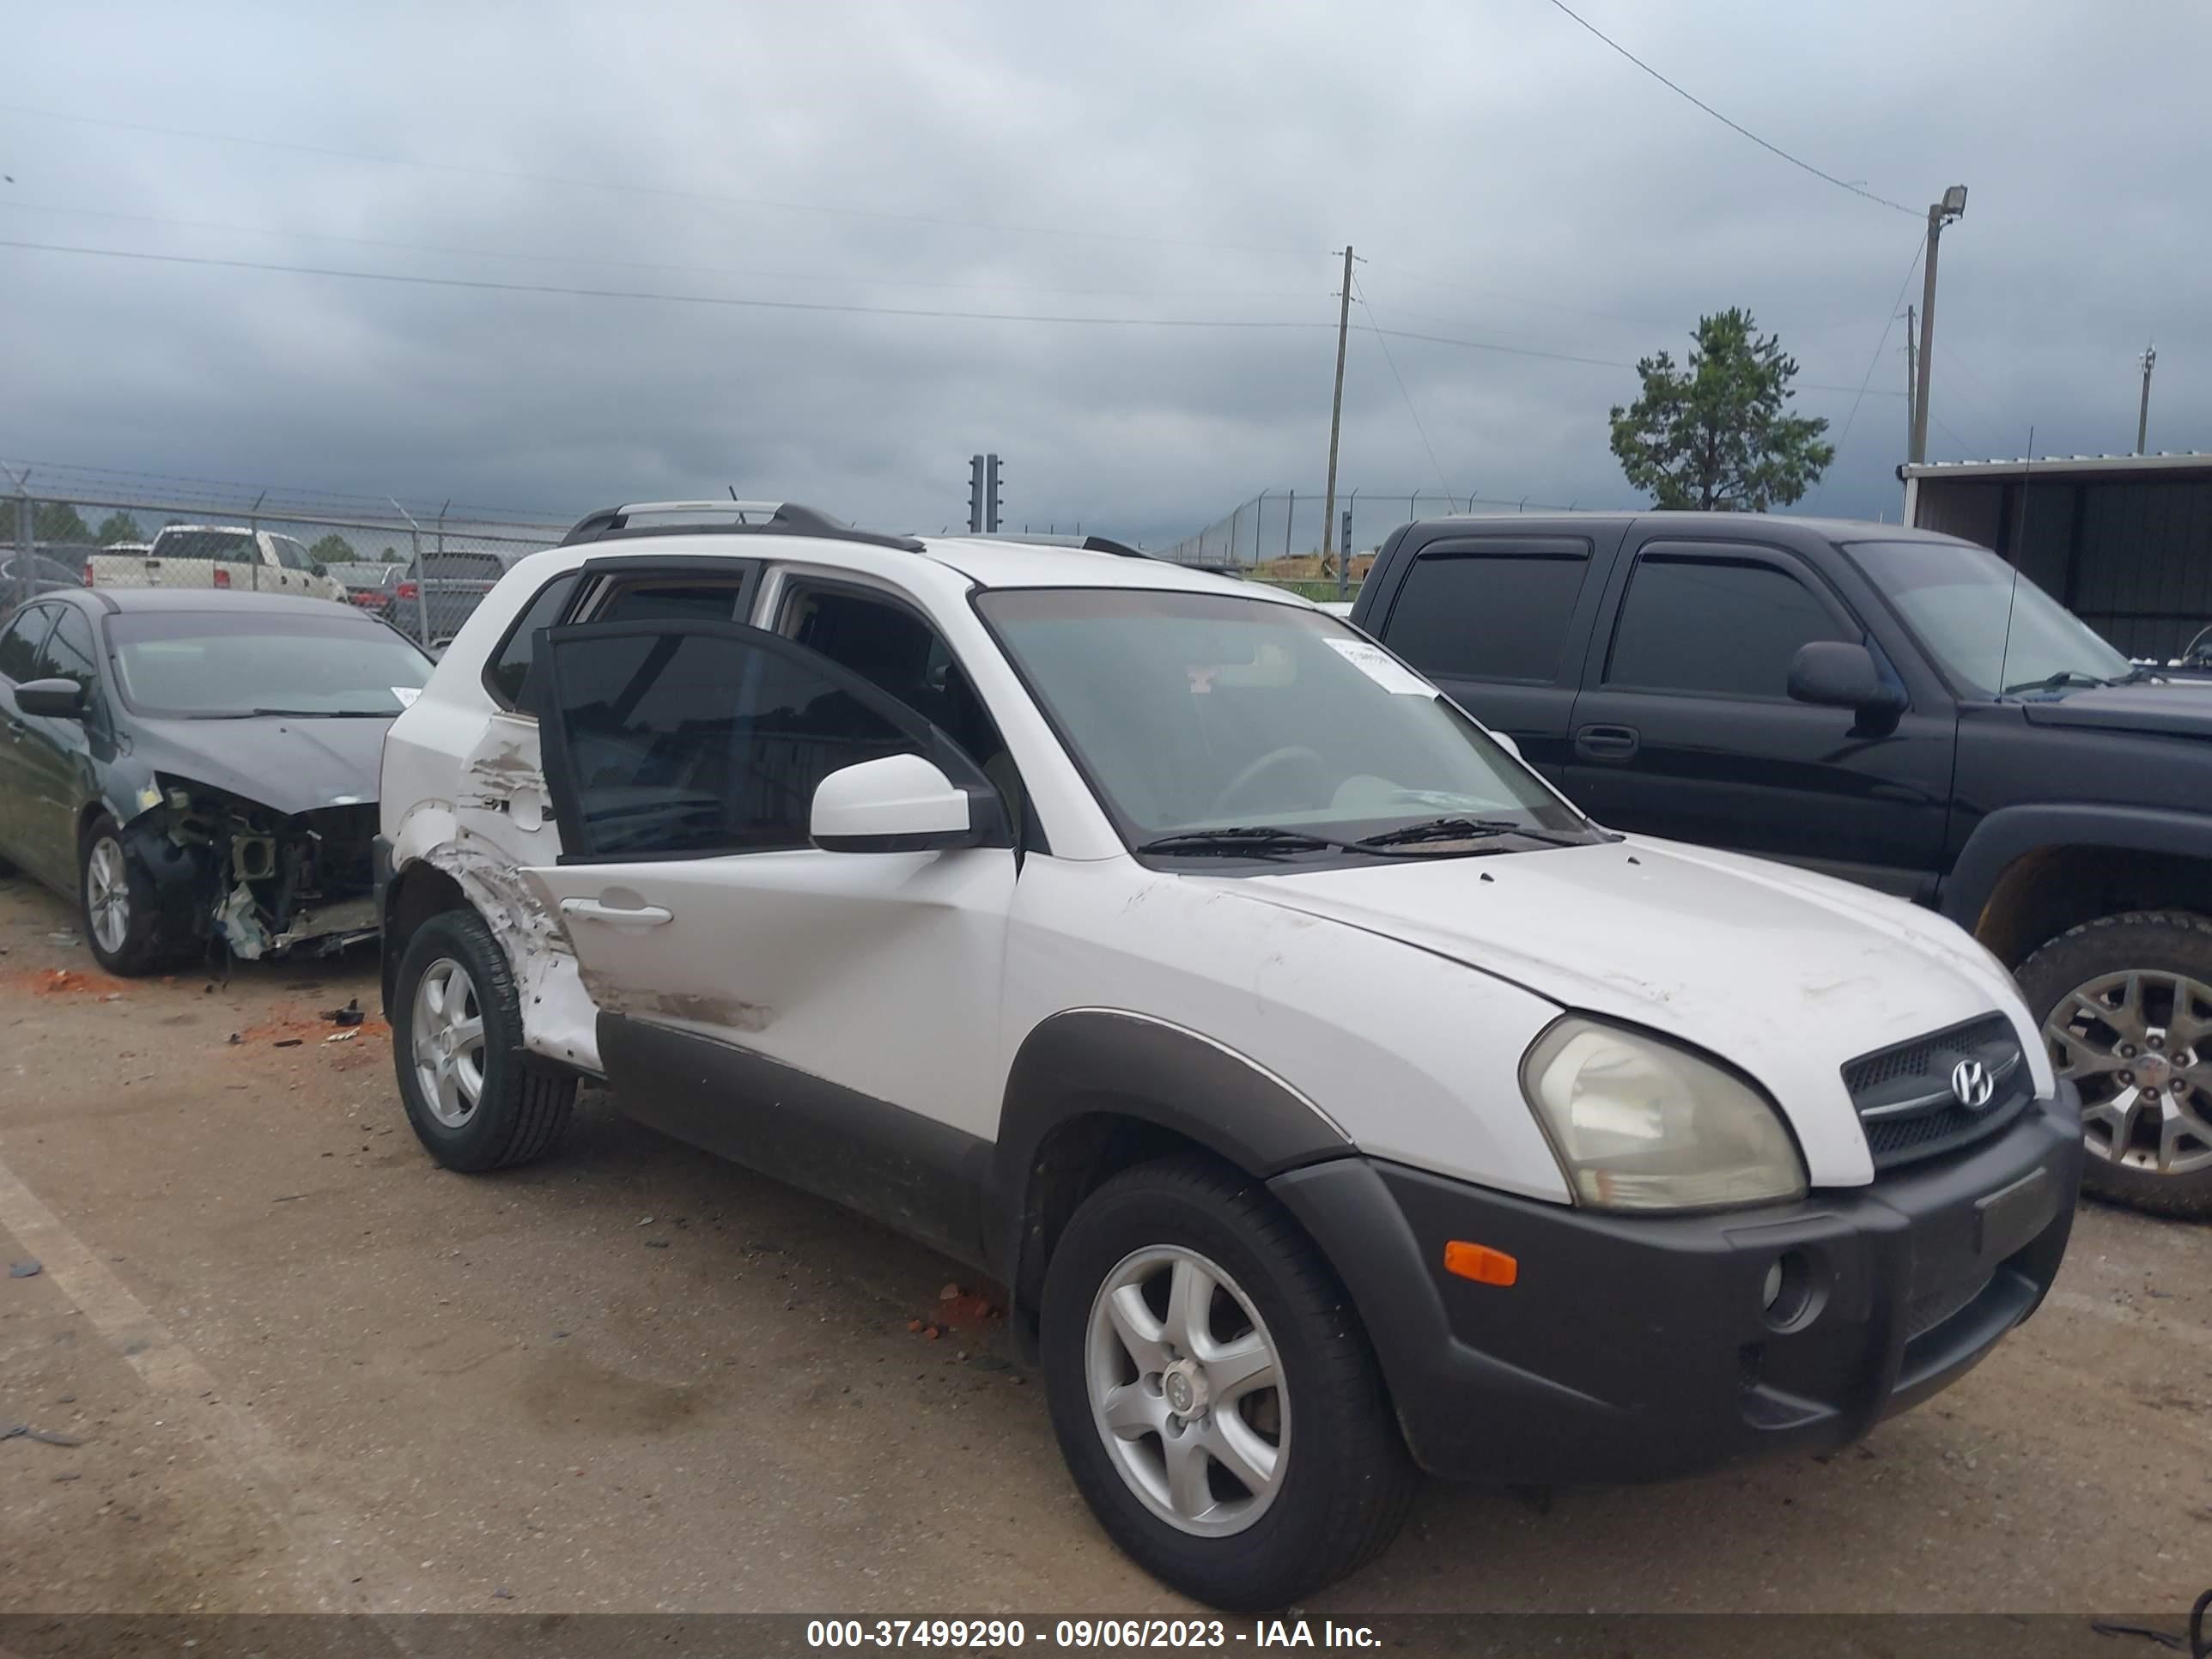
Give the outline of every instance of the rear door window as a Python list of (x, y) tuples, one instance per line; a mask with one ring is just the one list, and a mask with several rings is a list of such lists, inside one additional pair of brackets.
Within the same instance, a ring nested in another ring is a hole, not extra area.
[(1612, 687), (1747, 698), (1786, 700), (1789, 665), (1799, 649), (1808, 642), (1856, 638), (1806, 583), (1778, 564), (1749, 557), (1656, 553), (1646, 550), (1632, 574), (1615, 629), (1604, 680)]
[(304, 546), (292, 538), (282, 536), (271, 536), (270, 540), (279, 563), (286, 568), (304, 573), (312, 571), (313, 564)]
[(1553, 684), (1561, 677), (1561, 660), (1571, 621), (1591, 562), (1589, 543), (1564, 541), (1554, 546), (1425, 551), (1415, 561), (1391, 610), (1382, 638), (1405, 660), (1433, 677)]

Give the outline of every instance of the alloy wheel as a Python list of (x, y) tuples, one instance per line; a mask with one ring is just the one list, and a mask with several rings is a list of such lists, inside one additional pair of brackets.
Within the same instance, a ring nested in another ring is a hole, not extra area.
[(485, 1040), (483, 1012), (477, 988), (465, 966), (451, 957), (440, 957), (427, 968), (418, 982), (413, 1001), (410, 1034), (416, 1075), (422, 1099), (433, 1118), (446, 1128), (461, 1128), (476, 1111), (484, 1087)]
[(95, 939), (104, 951), (112, 957), (123, 951), (130, 932), (131, 922), (128, 874), (124, 852), (116, 838), (103, 835), (95, 841), (88, 860), (86, 877), (87, 908)]
[(1085, 1374), (1092, 1418), (1116, 1471), (1151, 1512), (1184, 1533), (1222, 1537), (1243, 1531), (1259, 1520), (1282, 1489), (1291, 1444), (1291, 1415), (1277, 1345), (1247, 1295), (1219, 1265), (1186, 1248), (1160, 1245), (1132, 1252), (1107, 1275), (1095, 1297), (1085, 1342)]
[(2185, 975), (2130, 969), (2093, 977), (2060, 999), (2044, 1024), (2054, 1069), (2081, 1090), (2086, 1146), (2092, 1155), (2124, 1166), (2163, 1175), (2185, 1175), (2212, 1166), (2212, 986)]

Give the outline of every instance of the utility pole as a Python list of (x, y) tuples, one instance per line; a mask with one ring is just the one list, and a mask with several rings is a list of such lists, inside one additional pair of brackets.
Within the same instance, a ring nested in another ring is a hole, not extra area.
[(1925, 461), (1929, 422), (1929, 387), (1932, 374), (1933, 329), (1940, 235), (1946, 225), (1962, 216), (1967, 193), (1966, 185), (1948, 186), (1941, 199), (1929, 208), (1923, 276), (1923, 292), (1919, 324), (1920, 332), (1910, 461), (1917, 465)]
[(2135, 453), (2140, 456), (2146, 452), (2148, 408), (2152, 375), (2155, 362), (2154, 344), (2148, 344), (2140, 359), (2142, 368), (2142, 387), (2139, 408), (2138, 431)]
[(1348, 330), (1348, 310), (1351, 295), (1353, 250), (1349, 242), (1343, 252), (1343, 273), (1340, 295), (1340, 326), (1337, 349), (1321, 556), (1324, 572), (1330, 556), (1337, 478), (1343, 382)]
[(1908, 454), (1911, 452), (1913, 439), (1917, 432), (1917, 341), (1914, 331), (1916, 326), (1916, 308), (1909, 304), (1905, 314), (1907, 324), (1905, 350), (1908, 367), (1905, 410), (1908, 422)]
[(1000, 529), (1001, 510), (1000, 457), (994, 452), (984, 456), (986, 478), (984, 531), (994, 536)]
[(980, 453), (971, 456), (968, 531), (970, 535), (978, 535), (983, 532), (985, 511), (985, 456)]

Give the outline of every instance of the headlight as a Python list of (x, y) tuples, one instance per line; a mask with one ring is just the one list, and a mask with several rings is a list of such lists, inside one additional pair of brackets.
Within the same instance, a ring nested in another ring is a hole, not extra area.
[(1657, 1040), (1574, 1015), (1552, 1024), (1529, 1048), (1520, 1068), (1523, 1087), (1580, 1203), (1597, 1208), (1651, 1211), (1729, 1206), (1797, 1198), (1807, 1190), (1803, 1166), (1789, 1133), (1764, 1097), (1714, 1063)]

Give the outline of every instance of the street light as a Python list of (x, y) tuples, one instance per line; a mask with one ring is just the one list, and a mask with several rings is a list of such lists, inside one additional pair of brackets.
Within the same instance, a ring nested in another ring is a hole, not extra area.
[(1925, 461), (1929, 419), (1929, 389), (1930, 375), (1938, 251), (1941, 233), (1946, 225), (1963, 216), (1968, 188), (1958, 184), (1946, 189), (1941, 199), (1928, 209), (1928, 224), (1923, 276), (1923, 296), (1920, 322), (1921, 329), (1910, 459), (1915, 465)]

